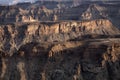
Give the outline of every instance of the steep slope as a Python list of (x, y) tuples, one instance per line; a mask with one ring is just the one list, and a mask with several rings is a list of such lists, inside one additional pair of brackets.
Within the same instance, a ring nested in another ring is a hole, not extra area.
[(0, 53), (1, 54), (0, 58), (1, 62), (0, 78), (2, 80), (45, 80), (78, 80), (91, 80), (89, 79), (96, 80), (119, 80), (120, 78), (119, 73), (120, 75), (120, 63), (119, 65), (120, 59), (120, 48), (119, 39), (93, 39), (95, 40), (78, 41), (74, 41), (61, 43), (49, 45), (45, 43), (44, 44), (32, 42), (21, 46), (19, 50), (14, 54), (10, 56), (3, 52)]
[[(51, 4), (48, 0), (44, 3), (40, 1), (32, 4), (30, 3), (21, 3), (16, 5), (10, 6), (0, 6), (0, 80), (120, 80), (120, 75), (119, 77), (120, 71), (120, 30), (116, 27), (119, 27), (119, 18), (120, 20), (119, 13), (119, 1), (117, 2), (112, 1), (105, 3), (98, 1), (86, 1), (82, 4), (78, 6), (76, 2), (75, 5), (71, 5), (71, 1), (70, 3), (61, 2), (61, 4), (57, 2)], [(63, 3), (66, 4), (67, 5), (63, 5)]]
[(101, 19), (107, 18), (107, 16), (109, 15), (105, 14), (106, 8), (104, 7), (102, 7), (96, 4), (93, 4), (89, 5), (88, 9), (82, 14), (80, 19), (84, 20), (88, 20)]
[(47, 1), (43, 3), (40, 1), (37, 2), (33, 4), (29, 3), (20, 3), (16, 5), (8, 6), (0, 6), (1, 11), (0, 12), (0, 23), (4, 23), (17, 22), (28, 22), (45, 21), (52, 21), (69, 20), (77, 20), (75, 21), (87, 20), (104, 19), (108, 19), (112, 21), (118, 28), (119, 26), (119, 10), (120, 6), (119, 5), (119, 1), (117, 2), (112, 2), (112, 4), (108, 2), (106, 3), (94, 2), (89, 1), (84, 3), (84, 2), (77, 6), (69, 6), (72, 5), (72, 2), (61, 2), (61, 4), (60, 4), (57, 2), (51, 2)]
[(120, 31), (108, 20), (102, 19), (98, 19), (100, 20), (84, 21), (79, 22), (75, 21), (57, 22), (52, 22), (30, 23), (22, 23), (8, 24), (0, 25), (0, 38), (1, 36), (0, 40), (1, 44), (0, 47), (3, 51), (10, 52), (10, 54), (15, 51), (19, 49), (20, 46), (30, 42), (52, 42), (50, 43), (57, 42), (61, 42), (73, 40), (80, 40), (88, 38), (106, 38), (111, 37), (116, 38), (114, 37), (119, 37), (120, 33)]

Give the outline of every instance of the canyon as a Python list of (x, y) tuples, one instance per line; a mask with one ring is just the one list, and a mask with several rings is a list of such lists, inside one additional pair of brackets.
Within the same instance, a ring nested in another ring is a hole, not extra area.
[(92, 1), (88, 1), (76, 6), (77, 5), (71, 5), (72, 3), (65, 2), (61, 3), (63, 7), (57, 7), (58, 3), (56, 2), (45, 2), (43, 7), (43, 3), (38, 1), (35, 3), (20, 3), (15, 5), (9, 6), (0, 6), (0, 64), (0, 80), (120, 80), (120, 75), (119, 77), (120, 71), (120, 23), (119, 25), (120, 16), (119, 18), (120, 12), (119, 1), (113, 2), (109, 2), (104, 3)]

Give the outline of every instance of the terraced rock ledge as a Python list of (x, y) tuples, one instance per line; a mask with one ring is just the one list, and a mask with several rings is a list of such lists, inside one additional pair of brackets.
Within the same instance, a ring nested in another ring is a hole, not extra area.
[(119, 73), (120, 75), (120, 35), (119, 37), (120, 32), (109, 20), (105, 19), (96, 19), (98, 20), (84, 21), (71, 21), (49, 22), (45, 22), (23, 23), (15, 23), (1, 24), (0, 27), (0, 80), (119, 80), (120, 78)]

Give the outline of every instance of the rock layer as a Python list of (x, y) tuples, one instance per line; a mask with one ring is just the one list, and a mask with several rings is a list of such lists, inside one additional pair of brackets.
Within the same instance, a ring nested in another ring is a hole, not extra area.
[[(119, 36), (120, 30), (113, 26), (113, 25), (109, 20), (103, 19), (98, 19), (100, 20), (84, 21), (80, 21), (82, 22), (77, 21), (55, 22), (25, 23), (3, 24), (0, 28), (0, 45), (0, 66), (1, 64), (0, 79), (3, 80), (87, 80), (91, 79), (96, 80), (118, 80), (120, 79), (119, 74), (119, 69), (120, 71), (119, 64), (119, 46), (120, 48), (119, 42), (119, 38), (115, 40), (117, 34), (118, 38)], [(102, 39), (96, 39), (94, 38), (104, 38)], [(79, 40), (83, 40), (84, 41), (79, 41)], [(84, 40), (82, 39), (86, 39), (86, 41)], [(109, 38), (111, 37), (112, 39)]]
[[(120, 49), (119, 39), (109, 39), (111, 40), (105, 39), (93, 39), (95, 40), (77, 41), (73, 41), (55, 44), (50, 45), (46, 44), (36, 43), (32, 42), (22, 46), (20, 48), (16, 53), (11, 56), (8, 55), (3, 52), (0, 53), (2, 55), (0, 56), (1, 64), (0, 79), (3, 80), (91, 80), (89, 79), (98, 80), (119, 80), (120, 78), (119, 76), (120, 72), (119, 64), (120, 58)], [(113, 41), (115, 42), (117, 43), (113, 43)]]
[(114, 37), (118, 36), (119, 38), (120, 30), (113, 26), (112, 24), (109, 20), (103, 19), (98, 19), (100, 20), (84, 21), (79, 22), (75, 21), (57, 22), (52, 22), (30, 23), (22, 23), (8, 24), (0, 25), (1, 26), (0, 29), (1, 34), (0, 37), (1, 37), (0, 40), (1, 43), (0, 48), (1, 50), (6, 52), (7, 53), (11, 54), (15, 52), (23, 45), (27, 43), (34, 42), (41, 42), (39, 43), (46, 42), (52, 42), (50, 43), (57, 42), (61, 42), (73, 40), (80, 40), (88, 38), (101, 38)]
[[(80, 5), (76, 3), (72, 6), (65, 6), (61, 4), (55, 3), (52, 6), (53, 3), (46, 2), (46, 6), (40, 6), (44, 4), (42, 2), (40, 5), (39, 1), (31, 5), (30, 3), (23, 3), (12, 6), (0, 6), (0, 63), (0, 80), (120, 80), (120, 42), (120, 32), (118, 28), (119, 24), (117, 21), (119, 21), (119, 3), (112, 4), (108, 2), (103, 4), (98, 1), (97, 4), (93, 4), (86, 2)], [(69, 2), (68, 5), (72, 5)], [(116, 12), (117, 14), (112, 15)], [(48, 6), (50, 7), (48, 10)], [(58, 8), (54, 7), (58, 6)]]

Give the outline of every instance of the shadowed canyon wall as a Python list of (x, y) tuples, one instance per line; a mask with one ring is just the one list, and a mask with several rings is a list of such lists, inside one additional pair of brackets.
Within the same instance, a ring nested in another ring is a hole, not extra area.
[(108, 20), (104, 19), (97, 19), (99, 20), (85, 21), (59, 22), (49, 22), (23, 23), (1, 24), (0, 27), (0, 45), (0, 76), (1, 80), (87, 80), (91, 79), (96, 80), (118, 80), (120, 79), (119, 75), (120, 73), (119, 62), (120, 58), (119, 52), (120, 54), (119, 47), (120, 49), (119, 40), (120, 39), (115, 36), (119, 37), (119, 35), (120, 31)]
[(120, 17), (119, 1), (111, 2), (113, 1), (107, 2), (93, 1), (83, 2), (79, 5), (72, 5), (72, 3), (60, 2), (62, 3), (54, 2), (49, 2), (42, 3), (38, 1), (32, 4), (30, 3), (20, 3), (15, 5), (9, 6), (0, 6), (0, 80), (120, 80), (120, 75), (119, 77), (120, 71), (120, 31), (119, 29), (120, 25), (119, 21)]
[[(98, 80), (119, 80), (120, 78), (119, 76), (120, 72), (120, 66), (119, 62), (120, 58), (120, 49), (119, 40), (112, 40), (110, 41), (106, 40), (95, 40), (93, 41), (74, 41), (62, 43), (51, 45), (42, 44), (33, 42), (31, 43), (26, 44), (20, 47), (20, 48), (16, 53), (11, 56), (10, 56), (5, 53), (1, 52), (1, 69), (0, 74), (1, 80), (91, 80), (89, 79)], [(114, 41), (117, 43), (112, 43), (111, 41)]]

